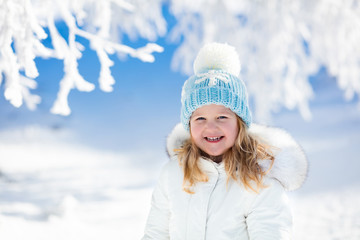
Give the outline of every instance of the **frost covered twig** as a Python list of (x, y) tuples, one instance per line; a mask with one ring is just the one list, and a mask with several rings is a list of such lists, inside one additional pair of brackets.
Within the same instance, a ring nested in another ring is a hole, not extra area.
[[(27, 0), (17, 0), (11, 1), (1, 0), (0, 3), (0, 51), (0, 85), (4, 80), (5, 84), (4, 95), (6, 100), (10, 101), (11, 104), (17, 107), (21, 106), (24, 99), (31, 110), (40, 102), (40, 96), (32, 95), (29, 90), (36, 87), (36, 83), (31, 79), (38, 76), (38, 72), (34, 60), (36, 51), (38, 55), (46, 56), (50, 53), (45, 48), (41, 48), (40, 40), (46, 38), (46, 34), (34, 19), (30, 2)], [(24, 71), (25, 77), (19, 74), (20, 71)]]
[[(51, 112), (56, 114), (69, 115), (71, 111), (68, 102), (68, 95), (73, 88), (82, 91), (91, 91), (95, 88), (94, 84), (87, 82), (80, 74), (78, 68), (78, 60), (82, 55), (83, 46), (77, 41), (77, 36), (86, 38), (98, 56), (101, 67), (99, 79), (100, 88), (104, 91), (112, 91), (112, 86), (115, 82), (110, 69), (113, 64), (108, 55), (116, 53), (126, 54), (145, 62), (154, 62), (153, 52), (163, 52), (163, 48), (155, 44), (148, 44), (142, 48), (135, 49), (119, 43), (115, 34), (119, 34), (117, 30), (123, 28), (124, 34), (139, 35), (146, 38), (150, 38), (164, 34), (165, 24), (162, 15), (141, 14), (145, 6), (140, 2), (134, 1), (128, 2), (124, 0), (106, 0), (102, 1), (88, 0), (71, 1), (67, 0), (53, 0), (49, 1), (35, 0), (0, 0), (0, 85), (4, 81), (5, 89), (4, 96), (14, 107), (20, 107), (24, 101), (30, 109), (35, 109), (41, 98), (30, 93), (30, 89), (36, 88), (36, 83), (34, 79), (39, 75), (34, 61), (35, 57), (51, 57), (63, 60), (64, 64), (64, 76), (60, 82), (60, 88)], [(59, 20), (64, 21), (69, 30), (67, 39), (61, 36), (55, 24)], [(48, 37), (44, 30), (48, 28), (53, 49), (46, 48), (40, 41)], [(137, 25), (131, 21), (123, 22), (122, 15), (129, 19), (134, 18), (151, 24)], [(161, 9), (161, 1), (157, 0), (148, 1), (156, 9)]]

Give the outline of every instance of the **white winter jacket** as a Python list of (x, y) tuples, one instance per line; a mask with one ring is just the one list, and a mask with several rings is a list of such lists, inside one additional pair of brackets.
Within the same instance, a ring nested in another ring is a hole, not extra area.
[[(251, 134), (258, 136), (268, 143), (280, 149), (276, 154), (274, 164), (265, 179), (265, 183), (268, 187), (261, 190), (258, 194), (246, 189), (237, 182), (231, 180), (226, 186), (227, 178), (223, 163), (218, 164), (206, 159), (199, 159), (200, 167), (209, 176), (209, 182), (198, 182), (194, 188), (195, 194), (188, 194), (182, 190), (183, 174), (173, 149), (179, 148), (189, 135), (180, 125), (176, 126), (168, 138), (167, 147), (171, 159), (164, 167), (152, 197), (152, 205), (148, 219), (143, 240), (153, 239), (158, 240), (166, 239), (177, 240), (235, 240), (258, 239), (265, 240), (270, 239), (274, 240), (291, 239), (292, 218), (285, 190), (294, 190), (301, 186), (307, 175), (307, 161), (303, 152), (296, 142), (283, 130), (265, 127), (253, 124), (250, 129)], [(261, 166), (267, 170), (269, 162), (261, 161)]]

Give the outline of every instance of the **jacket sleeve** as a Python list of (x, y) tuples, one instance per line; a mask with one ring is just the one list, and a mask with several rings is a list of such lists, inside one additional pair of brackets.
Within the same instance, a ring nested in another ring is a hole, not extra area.
[(267, 187), (261, 190), (260, 193), (256, 195), (251, 204), (246, 220), (248, 228), (249, 239), (254, 240), (286, 240), (291, 239), (292, 229), (292, 215), (286, 194), (281, 184), (276, 180), (273, 179), (265, 183)]
[(163, 168), (156, 186), (153, 192), (150, 211), (145, 228), (145, 232), (142, 240), (148, 240), (152, 239), (161, 240), (166, 240), (170, 239), (169, 234), (169, 225), (170, 213), (169, 209), (168, 188), (168, 164)]

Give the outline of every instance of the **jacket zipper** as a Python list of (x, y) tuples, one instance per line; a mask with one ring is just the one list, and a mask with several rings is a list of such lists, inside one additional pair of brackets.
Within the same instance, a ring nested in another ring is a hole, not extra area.
[(205, 227), (204, 232), (204, 240), (206, 240), (206, 229), (208, 218), (208, 213), (210, 200), (215, 189), (218, 183), (220, 176), (220, 175), (219, 171), (216, 166), (213, 167), (216, 169), (217, 173), (217, 178), (215, 184), (214, 184), (212, 189), (208, 197), (208, 199), (206, 209), (206, 215), (204, 229)]

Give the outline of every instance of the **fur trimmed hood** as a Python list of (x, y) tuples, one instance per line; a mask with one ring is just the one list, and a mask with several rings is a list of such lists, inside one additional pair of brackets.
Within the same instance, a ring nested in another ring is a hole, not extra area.
[[(278, 180), (282, 184), (285, 189), (289, 191), (298, 189), (304, 182), (306, 178), (308, 170), (308, 162), (304, 152), (298, 143), (285, 131), (281, 129), (264, 126), (253, 123), (249, 129), (250, 134), (257, 138), (261, 139), (266, 143), (280, 149), (275, 154), (275, 160), (273, 165), (267, 176)], [(178, 123), (167, 138), (167, 151), (170, 157), (174, 157), (175, 155), (174, 149), (180, 148), (183, 144), (183, 142), (190, 138), (189, 133), (185, 130), (181, 124)], [(262, 168), (267, 169), (270, 167), (270, 161), (262, 161), (259, 163)]]

